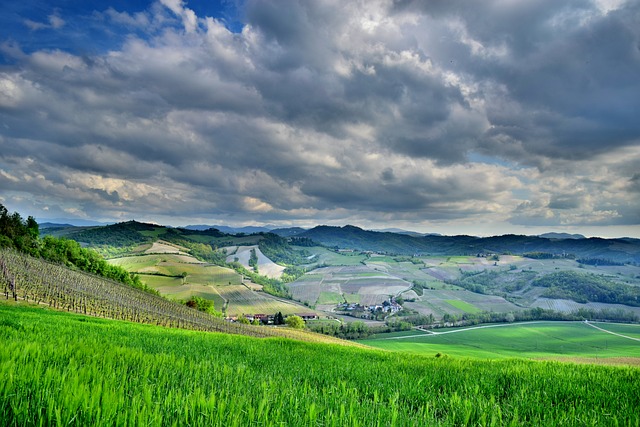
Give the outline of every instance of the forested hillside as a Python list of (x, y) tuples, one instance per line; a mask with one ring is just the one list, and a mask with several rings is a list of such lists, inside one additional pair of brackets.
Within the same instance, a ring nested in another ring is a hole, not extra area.
[(534, 236), (508, 235), (488, 237), (460, 236), (442, 236), (438, 235), (416, 236), (386, 232), (370, 231), (348, 225), (343, 227), (319, 226), (296, 235), (309, 238), (326, 246), (333, 247), (407, 255), (472, 255), (486, 253), (511, 254), (525, 255), (531, 253), (544, 253), (552, 256), (588, 259), (596, 258), (625, 263), (640, 263), (640, 239), (623, 238), (619, 239), (603, 239), (599, 238), (579, 239), (552, 239)]

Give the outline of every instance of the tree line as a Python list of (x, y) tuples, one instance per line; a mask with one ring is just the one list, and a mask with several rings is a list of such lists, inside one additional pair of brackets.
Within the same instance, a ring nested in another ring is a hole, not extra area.
[(117, 281), (152, 293), (158, 292), (146, 286), (137, 275), (131, 274), (121, 267), (109, 264), (102, 256), (93, 250), (81, 247), (79, 243), (73, 240), (48, 236), (40, 239), (39, 226), (36, 220), (30, 215), (25, 221), (18, 212), (9, 213), (5, 206), (0, 203), (0, 248), (10, 248), (26, 254), (52, 262)]

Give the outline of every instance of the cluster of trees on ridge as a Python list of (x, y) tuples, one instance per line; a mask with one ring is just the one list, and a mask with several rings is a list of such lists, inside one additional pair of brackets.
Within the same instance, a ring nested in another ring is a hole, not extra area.
[(455, 236), (429, 235), (417, 236), (387, 232), (379, 232), (366, 230), (350, 225), (341, 227), (329, 226), (319, 226), (295, 235), (295, 237), (305, 237), (328, 247), (347, 248), (363, 251), (374, 251), (391, 255), (474, 255), (480, 253), (515, 254), (525, 255), (588, 259), (594, 257), (594, 253), (599, 258), (621, 263), (640, 264), (640, 239), (627, 238), (611, 239), (594, 238), (574, 239), (552, 239), (538, 236), (508, 235), (485, 237), (480, 237), (463, 235)]
[(592, 274), (588, 274), (569, 271), (560, 271), (552, 273), (546, 275), (533, 281), (531, 285), (542, 287), (549, 288), (541, 295), (548, 298), (563, 299), (570, 299), (580, 303), (590, 302), (588, 301), (615, 304), (623, 304), (636, 307), (640, 306), (640, 287), (615, 283), (604, 277)]
[[(476, 293), (501, 295), (505, 292), (509, 293), (518, 291), (528, 286), (547, 288), (540, 296), (553, 299), (568, 299), (580, 303), (594, 302), (614, 304), (621, 304), (636, 307), (640, 306), (640, 287), (616, 282), (608, 277), (591, 273), (584, 273), (573, 271), (558, 271), (539, 276), (534, 271), (522, 270), (524, 271), (510, 273), (506, 279), (504, 273), (496, 271), (464, 272), (459, 279), (447, 282)], [(420, 283), (414, 283), (414, 291), (421, 292)]]
[(156, 294), (158, 292), (143, 284), (137, 275), (131, 274), (121, 267), (108, 264), (101, 255), (90, 249), (82, 248), (79, 243), (73, 240), (48, 236), (40, 239), (39, 232), (39, 226), (36, 220), (30, 215), (25, 221), (18, 212), (9, 213), (5, 206), (0, 203), (0, 248), (9, 248), (39, 258), (110, 279)]

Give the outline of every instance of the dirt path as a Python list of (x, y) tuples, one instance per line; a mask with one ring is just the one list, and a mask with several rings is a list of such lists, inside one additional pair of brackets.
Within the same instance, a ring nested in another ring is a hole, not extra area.
[(603, 329), (585, 320), (584, 322), (585, 324), (603, 332), (608, 333), (613, 335), (631, 340), (638, 341), (640, 342), (640, 339), (638, 338), (631, 337), (617, 333)]

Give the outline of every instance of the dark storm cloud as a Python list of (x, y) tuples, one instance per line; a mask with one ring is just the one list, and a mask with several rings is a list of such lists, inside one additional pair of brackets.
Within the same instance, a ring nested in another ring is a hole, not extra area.
[[(605, 1), (482, 2), (442, 1), (418, 2), (246, 1), (238, 13), (245, 25), (241, 32), (229, 32), (223, 22), (191, 11), (187, 3), (163, 0), (144, 9), (95, 11), (86, 22), (91, 31), (113, 32), (120, 43), (93, 55), (67, 48), (23, 51), (19, 44), (0, 38), (0, 50), (10, 64), (0, 70), (0, 189), (12, 200), (33, 208), (89, 216), (167, 218), (167, 208), (178, 217), (204, 219), (211, 217), (261, 222), (342, 221), (429, 223), (435, 221), (503, 222), (528, 225), (633, 224), (638, 223), (637, 168), (640, 161), (640, 128), (634, 112), (640, 110), (640, 6), (635, 2), (608, 5)], [(72, 25), (75, 38), (83, 23), (61, 10), (65, 25), (58, 28), (60, 35)]]

